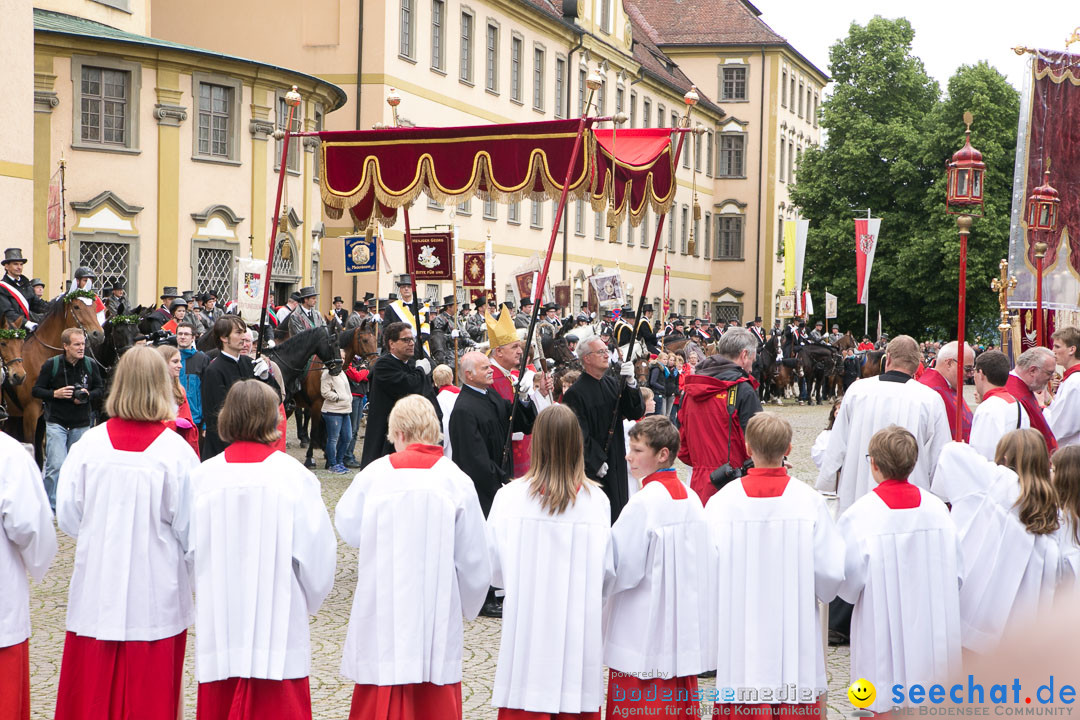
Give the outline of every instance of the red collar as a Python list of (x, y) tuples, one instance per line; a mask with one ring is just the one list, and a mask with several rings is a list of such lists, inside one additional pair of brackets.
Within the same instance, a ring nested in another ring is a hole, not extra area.
[(141, 452), (147, 449), (166, 428), (164, 423), (156, 421), (138, 421), (119, 418), (112, 418), (105, 422), (110, 442), (114, 449), (127, 452)]
[(460, 388), (452, 384), (448, 384), (441, 387), (439, 389), (440, 392), (444, 390), (448, 391), (452, 393), (456, 394), (460, 393)]
[(983, 402), (994, 397), (998, 397), (1010, 404), (1016, 403), (1017, 399), (1004, 387), (995, 387), (988, 391), (983, 396)]
[(741, 479), (743, 489), (748, 497), (760, 498), (779, 497), (783, 494), (790, 479), (787, 472), (786, 468), (754, 468), (749, 469), (746, 476)]
[(921, 501), (921, 494), (918, 488), (912, 485), (905, 479), (887, 479), (878, 484), (874, 491), (890, 509), (911, 509), (919, 506)]
[(1062, 382), (1068, 378), (1075, 373), (1080, 372), (1080, 363), (1077, 363), (1070, 368), (1066, 370), (1062, 378)]
[(248, 441), (239, 441), (231, 444), (225, 449), (224, 454), (226, 462), (231, 463), (258, 463), (262, 462), (275, 452), (275, 448), (269, 445)]
[(441, 446), (415, 443), (408, 446), (405, 451), (395, 452), (389, 456), (391, 464), (395, 469), (430, 469), (443, 455), (443, 450)]
[(688, 498), (686, 487), (679, 479), (676, 472), (670, 468), (654, 472), (642, 480), (642, 487), (652, 482), (659, 482), (668, 492), (672, 499), (679, 500)]

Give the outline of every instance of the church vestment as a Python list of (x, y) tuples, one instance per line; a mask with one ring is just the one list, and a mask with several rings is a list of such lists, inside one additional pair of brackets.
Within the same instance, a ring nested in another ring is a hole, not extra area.
[(389, 352), (378, 358), (371, 367), (367, 415), (361, 464), (362, 469), (378, 458), (393, 452), (393, 445), (387, 437), (389, 415), (396, 401), (410, 394), (419, 394), (429, 399), (440, 416), (441, 412), (432, 382), (422, 369), (417, 367), (414, 360), (403, 361)]
[[(879, 688), (900, 684), (906, 687), (944, 682), (961, 670), (961, 624), (959, 600), (963, 563), (957, 530), (944, 503), (928, 491), (902, 480), (888, 479), (860, 498), (841, 516), (838, 525), (846, 546), (845, 578), (838, 595), (854, 605), (851, 626), (851, 679), (868, 678)], [(869, 709), (877, 713), (891, 710), (894, 703), (887, 692), (880, 692)]]
[(1023, 379), (1014, 373), (1010, 373), (1005, 387), (1023, 406), (1028, 415), (1031, 427), (1037, 430), (1043, 435), (1047, 445), (1048, 452), (1052, 455), (1059, 445), (1053, 431), (1047, 421), (1039, 400)]
[[(949, 384), (948, 380), (936, 369), (928, 368), (919, 376), (918, 382), (934, 390), (942, 399), (944, 403), (952, 437), (956, 438), (956, 412), (957, 392)], [(970, 438), (972, 419), (972, 412), (961, 394), (962, 412), (962, 436), (965, 442)]]
[(492, 586), (505, 588), (500, 648), (491, 701), (498, 708), (546, 713), (598, 713), (603, 696), (601, 671), (603, 663), (602, 604), (615, 574), (608, 497), (592, 483), (579, 487), (574, 501), (560, 514), (551, 515), (531, 493), (528, 478), (513, 481), (498, 491), (488, 519), (487, 529), (492, 571)]
[[(384, 702), (400, 705), (409, 698), (416, 699), (417, 693), (450, 703), (455, 692), (460, 717), (460, 684), (462, 675), (463, 619), (476, 619), (487, 593), (491, 577), (482, 514), (472, 481), (443, 454), (440, 446), (413, 444), (403, 451), (376, 459), (356, 476), (336, 507), (335, 525), (344, 543), (357, 548), (357, 581), (343, 653), (342, 674), (355, 683), (353, 709), (357, 712), (376, 703), (381, 693)], [(395, 715), (391, 717), (445, 717), (454, 708), (429, 706), (420, 708), (429, 714)]]
[(1022, 405), (1004, 388), (993, 388), (986, 393), (974, 412), (971, 426), (970, 445), (988, 460), (994, 461), (997, 444), (1004, 435), (1013, 430), (1030, 427), (1030, 420)]
[(1061, 447), (1080, 444), (1080, 363), (1066, 370), (1052, 402), (1043, 412), (1050, 428)]

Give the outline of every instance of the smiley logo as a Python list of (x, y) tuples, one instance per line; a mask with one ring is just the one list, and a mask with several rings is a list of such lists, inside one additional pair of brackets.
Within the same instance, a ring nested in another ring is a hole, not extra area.
[(850, 701), (853, 706), (860, 709), (864, 709), (870, 706), (876, 698), (876, 690), (873, 684), (864, 679), (860, 678), (849, 686), (848, 691), (848, 696)]

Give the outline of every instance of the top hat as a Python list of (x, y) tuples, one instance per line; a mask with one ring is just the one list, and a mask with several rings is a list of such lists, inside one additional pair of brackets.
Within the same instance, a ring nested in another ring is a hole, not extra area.
[(207, 289), (205, 292), (205, 296), (214, 298), (215, 300), (219, 298), (218, 292), (214, 289)]
[(32, 287), (37, 287), (35, 286), (45, 287), (45, 283), (39, 278), (32, 278), (30, 285)]
[(633, 317), (635, 313), (634, 308), (629, 305), (620, 308), (620, 315), (625, 316)]
[(315, 286), (308, 286), (302, 287), (299, 291), (299, 299), (303, 300), (310, 297), (314, 297), (318, 296), (318, 293), (314, 287)]
[(447, 295), (449, 296), (444, 296), (443, 301), (443, 307), (449, 307), (457, 304), (456, 295)]
[(386, 299), (390, 302), (396, 301), (398, 299), (398, 295), (395, 293), (389, 293)]
[(26, 262), (26, 259), (22, 255), (20, 248), (9, 248), (4, 251), (4, 259), (0, 263), (1, 264), (5, 265), (11, 262)]
[(367, 311), (367, 305), (366, 301), (362, 300), (355, 300), (353, 306), (353, 311)]
[(193, 299), (194, 295), (194, 291), (190, 290), (186, 290), (181, 293), (183, 299), (190, 303)]
[(289, 298), (290, 300), (298, 302), (301, 298), (299, 293), (295, 291), (291, 293)]
[(514, 305), (513, 301), (503, 301), (503, 306), (508, 309), (512, 310), (514, 309)]
[(757, 316), (753, 319), (755, 323), (760, 322), (762, 322), (762, 320), (761, 316)]
[(642, 307), (642, 311), (643, 313), (648, 312), (652, 312), (654, 309), (652, 304), (650, 303), (645, 303)]
[(477, 308), (483, 307), (487, 304), (488, 300), (485, 295), (480, 295), (474, 301)]
[(409, 274), (402, 274), (398, 276), (396, 284), (399, 286), (406, 285), (412, 286), (412, 280)]
[(343, 304), (343, 299), (339, 296), (334, 296), (333, 300), (331, 301), (334, 303), (342, 302)]
[(553, 302), (548, 302), (550, 303), (545, 304), (542, 309), (546, 312), (551, 311), (557, 311), (561, 309), (559, 305)]
[(534, 299), (530, 296), (521, 298), (520, 305), (523, 308), (534, 305)]
[(374, 293), (370, 292), (365, 292), (363, 300), (364, 299), (365, 301), (369, 301), (376, 297), (375, 296)]
[(177, 292), (177, 286), (163, 286), (163, 292), (159, 299), (167, 300), (180, 297), (182, 296)]

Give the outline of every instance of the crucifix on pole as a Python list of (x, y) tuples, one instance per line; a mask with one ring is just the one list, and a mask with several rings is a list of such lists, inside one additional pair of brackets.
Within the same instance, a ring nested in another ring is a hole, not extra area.
[(998, 329), (1001, 334), (1001, 345), (1003, 353), (1008, 343), (1008, 334), (1011, 329), (1008, 307), (1008, 298), (1010, 290), (1015, 289), (1017, 282), (1016, 276), (1008, 276), (1008, 262), (1005, 258), (999, 262), (1000, 277), (992, 279), (991, 289), (998, 294), (1000, 314)]

